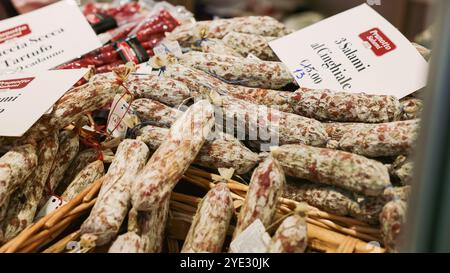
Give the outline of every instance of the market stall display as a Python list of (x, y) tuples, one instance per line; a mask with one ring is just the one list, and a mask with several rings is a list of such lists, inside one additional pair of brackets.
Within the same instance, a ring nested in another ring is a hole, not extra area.
[[(88, 4), (83, 9), (85, 16), (92, 19), (104, 15), (114, 18), (118, 30), (104, 46), (56, 69), (95, 67), (95, 74), (71, 89), (21, 137), (1, 137), (0, 196), (0, 252), (96, 252), (129, 253), (180, 252), (228, 252), (233, 241), (256, 221), (260, 221), (271, 238), (263, 252), (282, 253), (313, 251), (328, 252), (395, 252), (397, 239), (405, 221), (413, 165), (409, 158), (418, 134), (422, 100), (411, 97), (400, 100), (394, 96), (309, 89), (298, 86), (292, 75), (267, 44), (270, 40), (291, 33), (283, 24), (268, 16), (254, 16), (193, 22), (179, 19), (171, 10), (157, 7), (144, 12), (138, 2), (117, 7)], [(53, 195), (64, 202), (60, 207), (36, 218), (40, 210)], [(177, 41), (181, 55), (167, 48), (165, 43)], [(124, 136), (112, 137), (121, 125), (125, 129)], [(79, 247), (72, 250), (66, 246), (75, 241)], [(167, 49), (162, 55), (157, 48), (162, 46)], [(429, 55), (427, 49), (420, 49), (422, 54)]]

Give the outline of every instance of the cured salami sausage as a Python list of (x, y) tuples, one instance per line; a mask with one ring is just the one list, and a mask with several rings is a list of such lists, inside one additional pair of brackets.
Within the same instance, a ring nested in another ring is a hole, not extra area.
[(163, 127), (170, 127), (181, 114), (182, 112), (178, 110), (174, 109), (156, 101), (149, 99), (137, 99), (132, 102), (132, 107), (141, 121), (149, 121), (156, 126)]
[[(219, 133), (217, 138), (211, 140), (207, 140), (201, 149), (194, 162), (195, 163), (205, 167), (222, 168), (233, 168), (236, 174), (243, 174), (249, 172), (259, 161), (258, 155), (252, 152), (233, 136), (223, 133)], [(137, 132), (137, 139), (146, 143), (151, 150), (156, 150), (167, 137), (169, 131), (170, 130), (149, 125), (142, 128)]]
[(134, 232), (128, 232), (126, 233), (118, 236), (111, 246), (110, 247), (108, 251), (108, 253), (144, 253), (144, 243), (141, 239), (141, 237)]
[[(53, 163), (50, 173), (48, 177), (46, 186), (48, 191), (47, 194), (50, 194), (57, 189), (59, 183), (63, 178), (64, 174), (77, 154), (79, 150), (79, 136), (74, 131), (64, 130), (59, 133), (59, 141), (58, 152)], [(45, 203), (49, 197), (48, 195), (44, 197), (43, 203)]]
[(394, 121), (400, 119), (401, 111), (401, 105), (398, 99), (394, 96), (380, 95), (370, 95), (362, 93), (335, 92), (328, 90), (316, 90), (304, 88), (300, 88), (291, 95), (290, 101), (295, 113), (304, 116), (313, 118), (324, 121), (359, 122), (370, 123), (374, 123)]
[(360, 196), (362, 195), (352, 193), (336, 187), (310, 183), (289, 183), (283, 196), (287, 198), (295, 200), (299, 202), (305, 202), (327, 212), (343, 216), (349, 215), (355, 218), (370, 224), (378, 224), (378, 215), (386, 202), (384, 197), (380, 197)]
[(224, 118), (227, 123), (231, 121), (238, 132), (243, 129), (236, 126), (245, 125), (245, 132), (249, 132), (249, 140), (276, 141), (281, 144), (298, 143), (314, 146), (324, 147), (328, 138), (324, 127), (321, 123), (315, 120), (288, 113), (282, 112), (265, 106), (253, 104), (240, 100), (223, 96), (218, 96), (213, 99), (215, 105), (220, 106), (223, 112)]
[(83, 169), (92, 162), (96, 161), (99, 156), (99, 151), (93, 148), (89, 148), (79, 152), (73, 160), (67, 169), (64, 175), (62, 180), (59, 184), (55, 192), (60, 195), (66, 190), (68, 186)]
[(128, 211), (130, 204), (130, 188), (136, 176), (145, 164), (149, 154), (147, 146), (141, 141), (125, 139), (119, 146), (114, 159), (105, 176), (105, 180), (101, 188), (95, 204), (89, 216), (82, 225), (80, 230), (82, 234), (90, 234), (96, 236), (96, 245), (103, 245), (109, 242), (117, 233)]
[(216, 253), (221, 252), (233, 212), (233, 202), (230, 191), (225, 183), (218, 183), (214, 188), (209, 191), (199, 204), (183, 246), (181, 252), (186, 253), (192, 252), (196, 253), (201, 252)]
[(154, 153), (145, 167), (136, 179), (133, 191), (133, 207), (137, 210), (150, 211), (162, 203), (168, 197), (170, 193), (189, 166), (195, 159), (212, 128), (214, 124), (214, 110), (211, 104), (207, 100), (202, 100), (192, 105), (172, 126), (165, 140)]
[(280, 163), (287, 175), (309, 180), (309, 181), (333, 185), (346, 189), (350, 191), (370, 196), (378, 196), (382, 194), (385, 188), (391, 186), (387, 167), (380, 162), (357, 155), (346, 152), (324, 148), (319, 148), (298, 144), (293, 144), (272, 148), (271, 153)]
[[(249, 34), (234, 32), (230, 32), (224, 36), (223, 41), (226, 45), (239, 53), (246, 58), (250, 53), (262, 60), (277, 61), (278, 59), (275, 53), (273, 52), (268, 43), (277, 37), (267, 37), (253, 34)], [(224, 54), (227, 55), (232, 55), (230, 54)]]
[(397, 246), (402, 230), (402, 228), (406, 221), (407, 206), (406, 202), (398, 199), (397, 200), (393, 200), (387, 203), (380, 214), (380, 224), (381, 236), (383, 240), (384, 244), (386, 248), (389, 252), (398, 252)]
[(27, 145), (19, 146), (14, 148), (5, 154), (0, 158), (0, 185), (2, 185), (0, 188), (0, 207), (7, 206), (6, 202), (14, 191), (18, 189), (24, 183), (26, 179), (33, 171), (37, 164), (37, 160), (36, 148), (28, 143)]
[(294, 84), (294, 79), (284, 64), (280, 62), (258, 61), (246, 58), (242, 58), (231, 56), (197, 52), (189, 52), (184, 54), (180, 57), (179, 62), (184, 65), (196, 68), (214, 76), (226, 82), (252, 87), (266, 88), (271, 89), (279, 89), (289, 84)]
[(75, 197), (96, 180), (104, 175), (104, 165), (102, 161), (98, 160), (89, 164), (82, 170), (80, 172), (64, 191), (61, 197), (65, 202), (68, 202)]
[(14, 195), (11, 199), (5, 221), (2, 228), (4, 234), (5, 240), (9, 240), (16, 236), (18, 233), (31, 224), (34, 218), (43, 193), (46, 181), (58, 150), (59, 143), (58, 141), (58, 133), (53, 133), (41, 142), (38, 152), (37, 166), (33, 173), (29, 176), (25, 182)]
[(408, 154), (412, 149), (417, 138), (420, 120), (417, 119), (413, 120), (401, 121), (376, 124), (369, 126), (364, 126), (360, 127), (356, 130), (352, 130), (345, 133), (339, 141), (339, 149), (362, 155), (371, 157), (392, 156)]
[(252, 175), (245, 201), (241, 209), (233, 236), (234, 238), (250, 225), (258, 218), (266, 227), (271, 223), (276, 211), (278, 199), (282, 195), (286, 181), (284, 173), (278, 162), (273, 158), (269, 156), (255, 169)]
[(281, 224), (278, 228), (273, 237), (269, 247), (269, 253), (303, 253), (307, 246), (307, 227), (306, 220), (298, 214), (296, 214), (286, 218)]

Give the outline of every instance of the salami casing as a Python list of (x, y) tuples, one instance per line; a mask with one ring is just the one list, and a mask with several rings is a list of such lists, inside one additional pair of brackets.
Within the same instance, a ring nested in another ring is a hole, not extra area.
[(272, 238), (269, 248), (269, 253), (303, 253), (307, 246), (307, 226), (305, 218), (295, 213), (294, 215), (287, 217), (280, 225)]
[(105, 180), (101, 188), (95, 204), (89, 216), (82, 225), (80, 230), (82, 234), (90, 234), (96, 236), (96, 245), (103, 245), (109, 242), (117, 233), (128, 211), (130, 204), (130, 189), (138, 173), (144, 166), (149, 155), (149, 151), (147, 147), (144, 143), (137, 140), (132, 140), (126, 139), (119, 145), (114, 159), (105, 176)]
[(0, 207), (7, 206), (6, 202), (14, 191), (18, 189), (24, 183), (26, 179), (33, 171), (37, 164), (37, 160), (36, 148), (32, 145), (29, 144), (20, 146), (14, 148), (5, 154), (0, 158)]
[(4, 234), (5, 240), (9, 240), (16, 236), (18, 233), (31, 224), (35, 216), (39, 202), (43, 194), (44, 188), (59, 146), (58, 137), (58, 133), (53, 133), (41, 142), (38, 152), (37, 166), (32, 174), (28, 177), (26, 181), (11, 198), (6, 217), (2, 229)]
[(234, 238), (250, 225), (258, 218), (267, 227), (272, 221), (276, 211), (278, 199), (282, 195), (286, 181), (282, 168), (276, 160), (270, 156), (269, 156), (255, 169), (252, 175), (245, 201), (241, 209), (233, 236)]
[(61, 197), (64, 201), (68, 202), (75, 197), (80, 193), (87, 187), (95, 181), (104, 175), (104, 165), (102, 161), (98, 160), (89, 164), (83, 169), (80, 172), (64, 191)]
[(313, 118), (324, 121), (357, 122), (370, 123), (374, 123), (394, 121), (400, 119), (401, 111), (401, 105), (398, 99), (394, 96), (380, 95), (370, 95), (362, 93), (335, 92), (328, 90), (316, 90), (304, 88), (300, 88), (291, 95), (290, 101), (295, 113), (304, 116)]
[(346, 189), (352, 192), (360, 193), (370, 196), (378, 196), (382, 194), (385, 188), (391, 186), (387, 167), (380, 162), (357, 155), (346, 152), (324, 148), (319, 148), (298, 144), (294, 144), (271, 148), (271, 153), (280, 163), (287, 175), (309, 180), (309, 181), (333, 185)]
[(230, 191), (225, 183), (218, 183), (214, 188), (209, 191), (199, 204), (197, 210), (186, 238), (181, 252), (192, 252), (196, 253), (201, 252), (216, 253), (221, 252), (233, 212), (233, 202)]
[(202, 100), (192, 105), (172, 126), (165, 140), (154, 153), (145, 167), (142, 171), (136, 178), (136, 182), (133, 191), (133, 207), (137, 210), (149, 211), (160, 205), (168, 197), (170, 193), (189, 166), (195, 159), (212, 128), (214, 124), (214, 110), (211, 104), (207, 100)]
[(196, 68), (214, 76), (226, 82), (245, 86), (272, 89), (280, 89), (286, 85), (294, 83), (294, 79), (284, 64), (280, 62), (257, 61), (247, 58), (242, 58), (231, 56), (197, 52), (189, 52), (184, 54), (180, 57), (179, 62), (184, 65)]

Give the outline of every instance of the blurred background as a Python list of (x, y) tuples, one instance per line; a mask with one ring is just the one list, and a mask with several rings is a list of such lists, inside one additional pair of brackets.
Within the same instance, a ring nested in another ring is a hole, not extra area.
[[(272, 16), (285, 23), (294, 29), (298, 29), (308, 25), (328, 16), (333, 15), (350, 8), (363, 3), (367, 3), (379, 12), (411, 40), (424, 31), (433, 22), (433, 16), (431, 13), (431, 4), (435, 1), (431, 0), (341, 0), (337, 1), (333, 0), (168, 0), (170, 3), (184, 6), (195, 14), (196, 18), (200, 20), (209, 19), (216, 17), (231, 17), (247, 15), (267, 15)], [(57, 0), (0, 0), (0, 19), (6, 18), (35, 9), (56, 1)], [(122, 3), (129, 2), (132, 0), (99, 0), (95, 2), (111, 2)], [(81, 4), (95, 1), (89, 0), (77, 0)]]

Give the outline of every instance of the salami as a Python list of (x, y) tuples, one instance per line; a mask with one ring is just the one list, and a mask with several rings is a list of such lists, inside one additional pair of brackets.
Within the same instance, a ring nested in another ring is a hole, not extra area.
[(216, 54), (233, 56), (237, 57), (241, 57), (241, 55), (232, 48), (226, 45), (222, 40), (216, 39), (201, 39), (203, 40), (199, 40), (193, 48), (196, 50), (206, 53), (211, 53)]
[[(234, 32), (230, 32), (224, 36), (223, 41), (228, 47), (236, 51), (243, 56), (246, 57), (250, 54), (252, 54), (262, 60), (277, 61), (278, 59), (275, 53), (273, 52), (268, 43), (277, 37), (267, 37), (253, 34), (249, 34)], [(227, 55), (232, 55), (230, 54), (224, 54)]]
[(271, 153), (280, 163), (287, 175), (309, 180), (309, 181), (337, 186), (350, 191), (370, 196), (377, 196), (381, 195), (386, 187), (391, 186), (387, 167), (377, 161), (358, 155), (336, 150), (324, 148), (319, 148), (298, 144), (292, 144), (272, 148)]
[(389, 252), (398, 252), (397, 246), (403, 227), (406, 221), (407, 205), (405, 201), (399, 200), (393, 200), (387, 203), (380, 214), (380, 224), (381, 236), (383, 240), (384, 245)]
[(305, 218), (297, 214), (285, 218), (281, 224), (278, 228), (273, 237), (270, 244), (269, 249), (269, 253), (303, 253), (307, 246), (307, 226)]
[(104, 166), (102, 161), (98, 160), (89, 164), (82, 170), (80, 172), (64, 191), (61, 197), (64, 201), (68, 202), (75, 197), (87, 187), (95, 181), (104, 175)]
[(227, 93), (226, 94), (232, 97), (250, 102), (255, 104), (264, 105), (268, 107), (274, 108), (280, 111), (290, 113), (294, 113), (294, 110), (289, 103), (289, 99), (292, 93), (287, 91), (282, 91), (267, 89), (246, 87), (242, 86), (231, 85), (227, 85), (226, 89)]
[(214, 188), (209, 191), (199, 204), (183, 246), (181, 252), (184, 253), (198, 253), (200, 252), (215, 253), (221, 252), (233, 212), (233, 202), (230, 191), (225, 183), (218, 183)]
[(249, 132), (249, 140), (276, 141), (282, 144), (299, 143), (314, 146), (325, 146), (328, 137), (324, 128), (321, 123), (315, 120), (288, 113), (282, 112), (265, 106), (253, 104), (245, 101), (223, 96), (216, 96), (213, 99), (215, 105), (220, 106), (223, 112), (224, 118), (227, 123), (231, 121), (236, 128), (238, 133), (242, 133), (238, 127), (243, 124), (246, 132)]
[(134, 232), (128, 232), (126, 233), (118, 236), (114, 242), (113, 242), (108, 251), (108, 253), (144, 253), (144, 243), (141, 239), (141, 237)]
[(289, 183), (284, 193), (284, 197), (301, 202), (305, 202), (327, 212), (342, 216), (351, 216), (364, 222), (371, 224), (378, 224), (378, 217), (381, 210), (386, 202), (384, 198), (380, 197), (361, 196), (336, 187), (310, 183)]
[(227, 85), (222, 81), (200, 70), (187, 66), (175, 63), (169, 65), (164, 73), (165, 78), (170, 78), (181, 82), (185, 84), (189, 89), (193, 97), (198, 97), (208, 93), (212, 90), (215, 90), (221, 93), (227, 93), (227, 88), (226, 90)]
[(348, 132), (343, 135), (339, 142), (339, 148), (343, 150), (362, 155), (371, 157), (392, 156), (407, 154), (411, 151), (418, 135), (420, 119), (413, 120), (401, 121), (376, 124), (361, 127), (357, 130), (353, 130)]
[(328, 137), (332, 140), (336, 141), (340, 141), (343, 135), (354, 130), (358, 130), (361, 128), (370, 127), (370, 124), (362, 123), (346, 123), (334, 122), (330, 122), (328, 123), (323, 123), (324, 128), (325, 127)]
[[(217, 138), (211, 140), (207, 140), (201, 149), (194, 162), (195, 163), (201, 166), (211, 168), (233, 168), (236, 174), (243, 174), (248, 172), (259, 162), (259, 156), (251, 151), (246, 147), (242, 143), (232, 136), (224, 133), (219, 133)], [(146, 143), (151, 150), (156, 150), (167, 137), (169, 131), (170, 130), (149, 125), (142, 128), (137, 132), (137, 139)]]
[(415, 164), (406, 157), (407, 156), (399, 155), (390, 167), (390, 171), (391, 175), (397, 177), (402, 185), (406, 185), (411, 184), (413, 177), (413, 165)]
[(237, 32), (268, 36), (280, 37), (289, 34), (290, 32), (285, 26), (273, 18), (268, 16), (249, 16), (247, 17), (239, 17), (228, 19), (220, 19), (209, 21), (202, 21), (194, 23), (181, 25), (174, 29), (171, 33), (167, 33), (166, 37), (171, 40), (177, 40), (183, 47), (188, 47), (195, 42), (199, 35), (195, 33), (203, 29), (205, 33), (204, 38), (216, 38), (221, 39), (228, 33), (233, 31)]
[(80, 230), (82, 234), (90, 234), (96, 236), (96, 245), (100, 246), (109, 242), (117, 233), (128, 211), (130, 204), (131, 186), (136, 176), (145, 164), (149, 154), (147, 146), (141, 141), (125, 139), (119, 146), (114, 159), (105, 176), (105, 180), (101, 188), (95, 204), (89, 216), (82, 225)]
[(239, 17), (228, 19), (232, 21), (230, 25), (227, 29), (227, 32), (233, 31), (235, 32), (253, 34), (257, 35), (266, 36), (281, 37), (291, 33), (284, 25), (272, 17), (268, 16), (247, 16), (245, 17)]
[[(59, 133), (59, 146), (57, 154), (51, 170), (47, 180), (47, 186), (49, 191), (48, 194), (50, 194), (55, 190), (62, 179), (65, 173), (72, 161), (78, 153), (79, 149), (79, 136), (74, 131), (64, 130)], [(44, 198), (43, 202), (46, 202), (48, 198)]]
[(150, 211), (162, 203), (169, 195), (172, 190), (189, 166), (194, 160), (204, 143), (214, 124), (214, 110), (211, 104), (207, 100), (202, 100), (192, 105), (172, 126), (165, 140), (154, 153), (145, 167), (136, 179), (133, 191), (133, 207), (137, 210)]
[(129, 79), (126, 81), (125, 86), (134, 94), (135, 98), (146, 98), (153, 99), (170, 106), (177, 106), (181, 104), (193, 95), (187, 86), (181, 82), (173, 79), (168, 78), (160, 77), (156, 75), (130, 75)]
[(392, 187), (386, 188), (383, 194), (384, 198), (388, 201), (391, 201), (397, 199), (407, 202), (409, 197), (411, 193), (411, 186), (407, 185), (407, 186), (396, 187)]
[(285, 180), (285, 176), (281, 166), (279, 164), (275, 159), (269, 156), (255, 169), (252, 175), (245, 201), (241, 209), (233, 236), (233, 239), (250, 225), (258, 218), (267, 227), (272, 221), (276, 211), (278, 199), (282, 195), (286, 181)]
[(189, 52), (182, 55), (179, 60), (181, 64), (201, 70), (218, 78), (225, 82), (237, 84), (251, 87), (255, 87), (271, 89), (280, 89), (286, 85), (294, 83), (294, 79), (284, 64), (280, 62), (259, 61), (231, 56), (197, 52)]
[(401, 119), (406, 120), (420, 118), (423, 108), (423, 100), (412, 97), (406, 97), (400, 101), (402, 106), (403, 112)]
[(30, 144), (19, 146), (14, 148), (5, 154), (0, 158), (0, 207), (7, 206), (6, 202), (14, 191), (18, 189), (24, 183), (26, 179), (33, 171), (37, 164), (37, 159), (36, 148)]
[(137, 221), (138, 231), (144, 244), (144, 252), (149, 253), (159, 253), (162, 251), (166, 224), (169, 213), (170, 198), (167, 198), (167, 200), (163, 201), (161, 207), (156, 209), (152, 211), (141, 211), (137, 212)]
[(99, 155), (99, 151), (93, 148), (89, 148), (79, 152), (76, 156), (72, 161), (65, 173), (62, 180), (57, 187), (56, 192), (59, 195), (61, 195), (80, 172), (88, 165), (93, 162), (97, 159)]
[(11, 239), (17, 235), (18, 233), (31, 224), (35, 216), (38, 205), (43, 193), (46, 181), (58, 150), (59, 143), (58, 141), (58, 133), (53, 133), (41, 142), (38, 152), (37, 166), (33, 173), (29, 176), (25, 182), (14, 195), (11, 199), (5, 221), (2, 228), (4, 235), (6, 241)]
[(137, 99), (132, 102), (132, 107), (141, 121), (149, 121), (153, 124), (160, 127), (170, 127), (181, 114), (182, 112), (178, 110), (174, 109), (156, 101), (149, 99)]
[(370, 95), (362, 93), (335, 92), (328, 90), (317, 90), (304, 88), (300, 88), (291, 95), (290, 102), (295, 113), (304, 116), (313, 118), (324, 121), (357, 122), (371, 123), (388, 122), (400, 119), (401, 111), (401, 105), (398, 99), (394, 96), (380, 95)]

